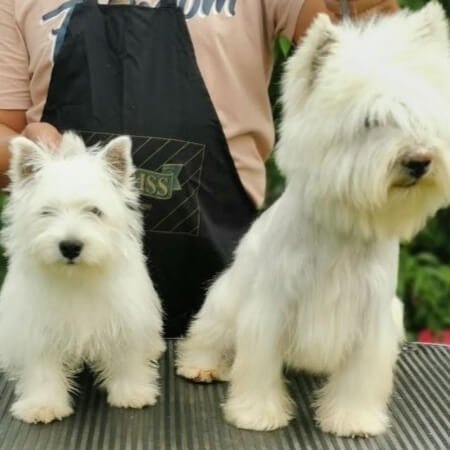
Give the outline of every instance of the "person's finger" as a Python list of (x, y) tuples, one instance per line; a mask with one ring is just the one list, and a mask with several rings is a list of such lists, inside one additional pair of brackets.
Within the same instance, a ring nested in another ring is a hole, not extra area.
[(369, 14), (380, 12), (387, 12), (395, 10), (397, 5), (395, 0), (348, 0), (348, 4), (350, 15), (354, 17), (359, 16), (363, 16)]
[[(357, 17), (369, 15), (375, 13), (387, 13), (395, 11), (398, 9), (398, 4), (396, 0), (348, 0), (348, 8), (350, 16)], [(342, 18), (341, 4), (341, 0), (325, 0), (326, 6), (332, 15), (337, 18)]]
[(382, 13), (382, 14), (391, 12), (393, 10), (388, 6), (377, 6), (366, 11), (362, 14), (360, 14), (360, 16), (364, 16), (369, 15)]
[(339, 0), (325, 0), (325, 3), (327, 8), (334, 17), (340, 17), (341, 15), (340, 4)]
[[(348, 11), (351, 16), (356, 16), (378, 5), (382, 0), (359, 0), (353, 1), (347, 0), (348, 4)], [(335, 17), (342, 18), (342, 2), (339, 0), (326, 0), (326, 4), (327, 8)]]
[(52, 149), (56, 149), (59, 144), (61, 139), (61, 135), (55, 127), (50, 124), (46, 123), (32, 123), (27, 125), (22, 134), (26, 137), (34, 141), (39, 141), (48, 147)]

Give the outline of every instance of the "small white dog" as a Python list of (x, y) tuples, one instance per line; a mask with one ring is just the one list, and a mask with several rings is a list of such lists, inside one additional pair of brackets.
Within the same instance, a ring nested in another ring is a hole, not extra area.
[(52, 151), (23, 137), (14, 138), (11, 143), (11, 193), (4, 212), (3, 242), (9, 259), (8, 271), (0, 295), (0, 366), (10, 377), (17, 379), (16, 390), (18, 398), (12, 407), (13, 416), (27, 422), (49, 422), (72, 414), (70, 390), (75, 388), (71, 377), (83, 362), (90, 364), (106, 389), (108, 402), (113, 406), (138, 408), (155, 403), (158, 393), (156, 361), (165, 347), (161, 336), (162, 322), (159, 298), (148, 275), (141, 246), (142, 227), (131, 157), (131, 140), (125, 136), (115, 138), (103, 148), (87, 149), (79, 136), (65, 132), (58, 150)]
[(286, 425), (293, 414), (293, 406), (283, 381), (283, 366), (329, 375), (328, 380), (316, 395), (316, 418), (322, 430), (343, 436), (379, 434), (388, 426), (387, 405), (393, 382), (393, 370), (402, 334), (401, 306), (395, 298), (399, 239), (412, 237), (436, 211), (450, 200), (450, 50), (447, 19), (438, 3), (431, 3), (418, 13), (401, 12), (392, 16), (375, 18), (365, 23), (345, 23), (336, 27), (324, 14), (317, 18), (301, 45), (288, 63), (283, 86), (284, 113), (277, 156), (279, 165), (287, 177), (287, 187), (280, 199), (258, 218), (238, 247), (234, 262), (211, 287), (204, 305), (178, 348), (177, 374), (196, 381), (231, 380), (229, 394), (224, 409), (227, 420), (241, 428), (269, 430)]

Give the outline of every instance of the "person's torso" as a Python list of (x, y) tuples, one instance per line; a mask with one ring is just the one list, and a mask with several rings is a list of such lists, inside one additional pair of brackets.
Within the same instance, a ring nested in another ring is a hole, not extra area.
[[(271, 113), (267, 93), (267, 87), (271, 72), (271, 44), (274, 35), (264, 10), (264, 2), (252, 0), (202, 0), (188, 1), (182, 0), (177, 3), (183, 9), (193, 43), (198, 65), (225, 133), (236, 168), (247, 191), (257, 204), (262, 204), (265, 187), (264, 159), (272, 148), (274, 135)], [(45, 104), (54, 58), (61, 47), (73, 9), (82, 0), (20, 0), (16, 1), (16, 19), (29, 53), (29, 68), (31, 105), (27, 113), (28, 121), (39, 121)], [(135, 2), (142, 6), (156, 7), (158, 0)], [(107, 0), (98, 0), (105, 5)]]

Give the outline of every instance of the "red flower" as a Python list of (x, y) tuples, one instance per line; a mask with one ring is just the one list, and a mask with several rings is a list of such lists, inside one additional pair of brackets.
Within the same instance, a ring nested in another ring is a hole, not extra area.
[(424, 328), (417, 334), (417, 338), (419, 342), (430, 343), (438, 343), (450, 345), (450, 328), (446, 328), (440, 331), (436, 332), (431, 331), (430, 329)]

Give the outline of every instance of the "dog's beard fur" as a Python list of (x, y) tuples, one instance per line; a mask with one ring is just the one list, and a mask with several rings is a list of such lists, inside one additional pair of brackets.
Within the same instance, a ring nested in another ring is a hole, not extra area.
[(71, 375), (83, 361), (90, 363), (107, 391), (109, 403), (114, 406), (139, 407), (155, 403), (158, 392), (156, 360), (165, 347), (161, 335), (162, 323), (159, 299), (147, 273), (142, 247), (142, 222), (133, 175), (134, 168), (131, 159), (131, 139), (119, 136), (104, 147), (86, 149), (81, 139), (72, 133), (65, 133), (58, 149), (54, 151), (21, 137), (15, 138), (11, 144), (12, 157), (10, 175), (11, 181), (10, 196), (4, 211), (3, 243), (9, 259), (7, 273), (0, 297), (0, 366), (13, 378), (17, 379), (16, 391), (19, 397), (11, 409), (15, 417), (30, 422), (47, 422), (67, 416), (72, 412), (69, 391), (73, 386)]
[(234, 262), (210, 288), (205, 304), (193, 322), (186, 338), (178, 347), (177, 373), (196, 381), (231, 380), (229, 395), (224, 407), (226, 419), (239, 427), (266, 430), (286, 425), (293, 413), (293, 406), (282, 379), (282, 365), (329, 375), (328, 381), (317, 394), (315, 404), (318, 424), (323, 430), (345, 436), (378, 434), (384, 431), (388, 425), (387, 404), (392, 389), (393, 367), (403, 334), (401, 305), (395, 296), (399, 239), (413, 236), (431, 215), (450, 201), (450, 72), (448, 26), (444, 12), (437, 3), (431, 3), (418, 13), (401, 12), (390, 17), (379, 17), (365, 23), (346, 23), (335, 27), (325, 15), (318, 17), (294, 56), (288, 61), (283, 86), (283, 116), (277, 160), (287, 179), (287, 187), (280, 199), (256, 221), (238, 247)]

